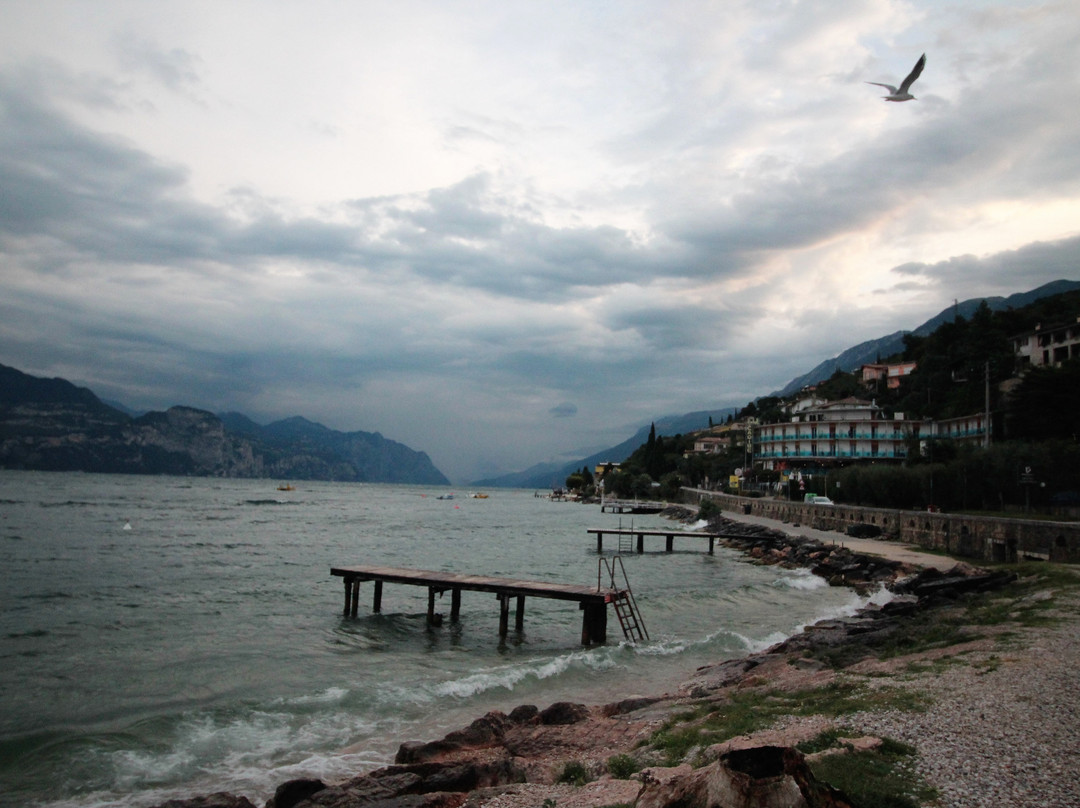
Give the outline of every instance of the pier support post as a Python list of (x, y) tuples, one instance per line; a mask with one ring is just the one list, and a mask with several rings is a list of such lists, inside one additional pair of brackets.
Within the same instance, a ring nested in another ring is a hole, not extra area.
[(438, 589), (429, 586), (428, 591), (427, 626), (431, 626), (436, 625), (435, 608), (435, 599)]
[(351, 599), (353, 587), (353, 580), (347, 577), (344, 580), (344, 607), (343, 616), (347, 618), (350, 614), (351, 608)]
[(603, 533), (598, 531), (597, 534), (597, 553), (602, 555), (603, 549)]
[(356, 617), (358, 612), (358, 606), (360, 586), (361, 581), (358, 578), (353, 580), (352, 585), (352, 600), (350, 613), (351, 617)]
[(671, 553), (673, 550), (673, 539), (674, 539), (673, 535), (669, 534), (666, 537), (666, 552)]
[(714, 555), (714, 550), (715, 536), (711, 535), (709, 537), (709, 551), (708, 551), (710, 555)]
[(376, 580), (374, 583), (373, 606), (373, 613), (380, 613), (381, 609), (382, 589), (384, 583), (380, 580)]
[(581, 603), (583, 614), (581, 641), (583, 645), (606, 644), (607, 607), (606, 603)]
[(515, 630), (519, 633), (523, 632), (524, 620), (525, 596), (517, 596), (516, 602), (515, 623)]
[(637, 536), (637, 554), (644, 554), (644, 534), (640, 532)]
[(508, 633), (509, 603), (510, 596), (505, 594), (497, 595), (500, 605), (499, 632), (500, 638), (504, 638)]
[(452, 589), (451, 610), (451, 620), (456, 622), (459, 618), (461, 599), (461, 590), (457, 588)]

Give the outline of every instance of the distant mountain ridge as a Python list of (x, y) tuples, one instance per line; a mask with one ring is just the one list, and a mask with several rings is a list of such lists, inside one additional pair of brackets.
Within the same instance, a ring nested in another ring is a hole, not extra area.
[(545, 488), (562, 487), (567, 476), (584, 466), (591, 469), (607, 462), (621, 462), (646, 441), (651, 427), (655, 423), (658, 434), (670, 435), (681, 434), (708, 427), (710, 417), (716, 423), (721, 423), (738, 411), (734, 408), (727, 408), (662, 417), (641, 428), (631, 437), (619, 444), (570, 463), (557, 464), (553, 463), (539, 464), (520, 472), (476, 481), (469, 484), (473, 487), (500, 487)]
[[(865, 342), (848, 349), (835, 357), (824, 361), (807, 373), (792, 380), (782, 388), (770, 395), (784, 397), (794, 394), (804, 387), (829, 379), (837, 370), (849, 372), (901, 352), (904, 348), (903, 338), (907, 331), (898, 331), (887, 336)], [(973, 298), (950, 306), (912, 331), (916, 336), (927, 336), (943, 324), (959, 316), (970, 318), (985, 300), (991, 311), (1002, 311), (1011, 308), (1019, 308), (1046, 297), (1080, 289), (1080, 281), (1057, 280), (1044, 285), (1033, 290), (1004, 297)]]
[[(502, 486), (542, 488), (562, 485), (568, 475), (584, 466), (591, 468), (602, 462), (621, 462), (646, 441), (651, 425), (641, 426), (634, 435), (618, 445), (567, 464), (540, 464), (522, 472), (478, 481), (472, 485), (493, 487)], [(850, 372), (870, 363), (892, 356), (904, 350), (903, 338), (908, 331), (898, 331), (880, 338), (866, 341), (822, 362), (807, 373), (793, 379), (781, 389), (769, 395), (783, 397), (794, 394), (804, 387), (829, 379), (837, 370)], [(1002, 297), (973, 298), (948, 307), (912, 331), (918, 336), (926, 336), (957, 316), (971, 317), (984, 300), (993, 311), (1020, 308), (1043, 298), (1080, 289), (1080, 281), (1057, 280), (1029, 291)], [(657, 434), (666, 435), (685, 434), (707, 427), (710, 415), (717, 424), (729, 414), (737, 412), (736, 407), (655, 419)]]
[(450, 483), (425, 454), (375, 433), (359, 432), (342, 433), (296, 416), (264, 427), (235, 412), (220, 417), (204, 410), (180, 406), (136, 416), (101, 401), (90, 390), (61, 379), (42, 379), (0, 364), (0, 468), (118, 473), (329, 480), (446, 485)]

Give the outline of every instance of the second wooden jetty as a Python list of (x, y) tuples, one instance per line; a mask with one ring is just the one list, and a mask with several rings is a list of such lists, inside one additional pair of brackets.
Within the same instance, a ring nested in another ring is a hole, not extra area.
[[(687, 531), (623, 528), (590, 528), (587, 533), (596, 535), (597, 541), (597, 553), (603, 553), (603, 539), (605, 535), (619, 536), (621, 546), (623, 539), (629, 538), (632, 543), (636, 540), (636, 552), (640, 554), (644, 552), (644, 537), (666, 537), (666, 552), (673, 552), (674, 538), (703, 539), (708, 539), (708, 551), (710, 555), (714, 554), (715, 539), (724, 537), (725, 534), (694, 531)], [(622, 552), (630, 548), (619, 546)]]
[(451, 620), (459, 620), (462, 590), (495, 593), (500, 605), (499, 634), (504, 638), (508, 632), (510, 599), (516, 599), (516, 630), (523, 630), (525, 597), (539, 597), (577, 602), (583, 613), (581, 642), (586, 645), (606, 643), (607, 603), (615, 603), (617, 613), (628, 597), (627, 591), (598, 585), (594, 587), (546, 582), (538, 582), (485, 576), (381, 566), (331, 567), (331, 575), (344, 578), (345, 600), (344, 615), (356, 617), (358, 609), (360, 582), (369, 581), (374, 583), (372, 611), (381, 612), (383, 586), (385, 582), (428, 587), (427, 619), (430, 625), (440, 621), (435, 611), (435, 598), (447, 590), (451, 592)]

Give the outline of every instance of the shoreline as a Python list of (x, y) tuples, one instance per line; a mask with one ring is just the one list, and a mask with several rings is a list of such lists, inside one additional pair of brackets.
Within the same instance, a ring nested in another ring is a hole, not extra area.
[[(911, 548), (893, 543), (828, 535), (829, 545), (796, 526), (771, 527), (764, 519), (739, 516), (727, 522), (742, 524), (746, 538), (724, 542), (759, 562), (809, 567), (835, 584), (862, 586), (907, 580), (926, 584), (922, 597), (903, 591), (891, 602), (848, 619), (820, 622), (764, 652), (705, 666), (691, 673), (675, 692), (651, 698), (627, 695), (602, 707), (559, 702), (543, 710), (525, 704), (506, 714), (493, 712), (435, 742), (403, 742), (393, 766), (380, 768), (335, 785), (305, 779), (282, 784), (269, 804), (272, 808), (361, 806), (392, 798), (394, 804), (448, 808), (459, 805), (525, 808), (554, 800), (560, 808), (588, 808), (637, 802), (644, 805), (663, 790), (638, 774), (635, 779), (615, 778), (606, 772), (611, 758), (638, 756), (655, 782), (692, 777), (690, 765), (640, 751), (680, 711), (766, 688), (783, 693), (822, 687), (841, 679), (897, 678), (896, 665), (869, 657), (839, 668), (821, 661), (840, 649), (866, 645), (875, 634), (888, 634), (920, 608), (948, 608), (918, 603), (922, 599), (937, 601), (971, 588), (994, 588), (1006, 583), (1000, 575), (993, 580), (964, 564), (955, 567), (955, 575), (944, 575), (942, 568), (954, 568), (956, 560), (914, 551), (930, 563), (915, 575)], [(1008, 793), (1010, 805), (1076, 805), (1080, 797), (1064, 778), (1061, 803), (1040, 792), (1037, 800), (1024, 801), (1024, 793), (990, 788), (993, 778), (972, 783), (958, 777), (941, 748), (948, 745), (927, 715), (965, 713), (965, 694), (956, 682), (1024, 669), (1025, 654), (1014, 654), (1006, 664), (985, 661), (996, 657), (994, 641), (983, 638), (955, 647), (924, 650), (901, 663), (930, 665), (931, 672), (911, 680), (913, 689), (936, 693), (944, 706), (916, 714), (893, 709), (867, 712), (854, 723), (885, 736), (933, 751), (918, 763), (946, 806), (1007, 804), (970, 797), (982, 787), (990, 793)], [(766, 727), (707, 747), (711, 758), (766, 746), (794, 747), (837, 723), (820, 716), (786, 716)], [(247, 798), (220, 794), (164, 803), (169, 808), (249, 808)], [(1070, 629), (1043, 641), (1063, 660), (1078, 658), (1075, 608), (1070, 608)], [(951, 657), (949, 650), (994, 667), (989, 671), (968, 664), (966, 677), (934, 674), (934, 666)], [(559, 784), (560, 770), (570, 762), (580, 763), (587, 783), (580, 785)], [(1033, 678), (1017, 674), (1007, 684), (1023, 689)], [(1072, 729), (1066, 728), (1064, 742), (1077, 740), (1080, 711)], [(1060, 749), (1055, 759), (1080, 746), (1080, 741)], [(1050, 666), (1044, 675), (1055, 669), (1066, 678), (1070, 669)], [(991, 679), (979, 678), (980, 694)], [(1070, 692), (1064, 681), (1057, 688), (1062, 695)], [(877, 552), (861, 555), (862, 544)]]

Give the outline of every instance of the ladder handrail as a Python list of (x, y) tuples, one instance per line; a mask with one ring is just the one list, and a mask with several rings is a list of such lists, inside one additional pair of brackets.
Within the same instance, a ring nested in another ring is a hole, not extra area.
[(623, 590), (628, 596), (632, 611), (641, 633), (644, 639), (649, 639), (648, 632), (640, 613), (635, 597), (629, 583), (627, 574), (621, 556), (615, 555), (609, 560), (603, 556), (598, 559), (597, 590), (600, 591), (602, 570), (606, 568), (609, 575), (610, 589), (620, 591), (615, 580), (615, 565), (618, 561), (618, 566), (621, 571), (625, 586)]

